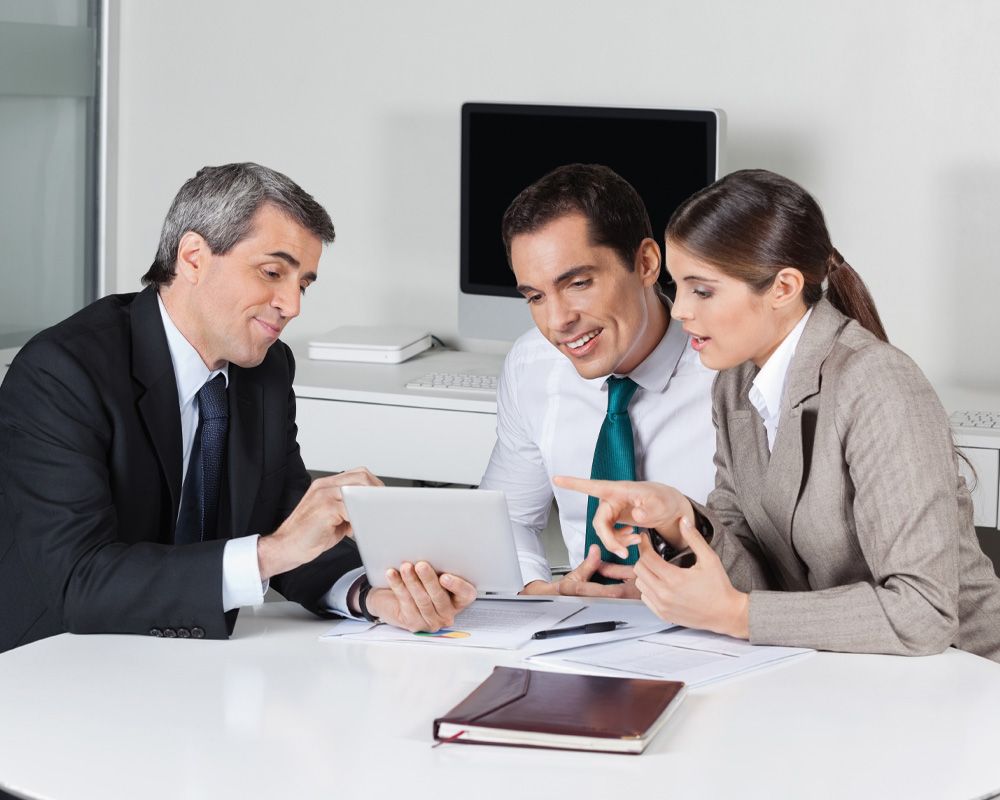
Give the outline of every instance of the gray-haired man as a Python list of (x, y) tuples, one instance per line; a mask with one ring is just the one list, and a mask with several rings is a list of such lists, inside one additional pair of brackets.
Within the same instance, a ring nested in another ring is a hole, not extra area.
[(63, 631), (129, 633), (182, 638), (224, 638), (231, 632), (238, 607), (261, 602), (265, 582), (318, 614), (363, 612), (414, 629), (437, 629), (474, 598), (475, 589), (454, 576), (437, 576), (426, 564), (404, 565), (390, 577), (393, 588), (365, 592), (339, 491), (344, 484), (378, 484), (364, 468), (310, 482), (296, 440), (292, 354), (278, 337), (300, 310), (301, 296), (315, 279), (323, 244), (334, 240), (334, 227), (323, 207), (287, 177), (254, 163), (205, 168), (184, 184), (167, 214), (155, 262), (143, 279), (149, 286), (141, 293), (106, 297), (35, 337), (14, 360), (0, 394), (0, 651)]

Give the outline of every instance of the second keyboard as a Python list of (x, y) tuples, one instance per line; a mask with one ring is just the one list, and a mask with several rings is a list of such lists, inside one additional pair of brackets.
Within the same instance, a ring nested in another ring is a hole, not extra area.
[(405, 384), (407, 389), (469, 393), (484, 396), (495, 396), (497, 387), (498, 378), (494, 375), (480, 375), (468, 373), (429, 373)]

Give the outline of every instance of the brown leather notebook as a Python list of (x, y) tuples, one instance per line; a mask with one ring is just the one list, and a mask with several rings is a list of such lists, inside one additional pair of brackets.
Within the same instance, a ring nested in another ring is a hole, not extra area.
[(434, 722), (434, 738), (441, 742), (496, 744), (639, 754), (680, 704), (686, 691), (683, 682), (610, 677), (536, 671), (516, 668), (496, 667), (491, 675), (460, 703)]

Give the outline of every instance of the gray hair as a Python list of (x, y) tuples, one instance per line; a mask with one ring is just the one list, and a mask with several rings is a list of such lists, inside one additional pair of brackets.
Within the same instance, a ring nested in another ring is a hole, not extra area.
[(288, 177), (272, 169), (250, 162), (203, 167), (196, 175), (185, 182), (174, 199), (164, 221), (155, 260), (142, 279), (144, 284), (169, 285), (174, 278), (178, 246), (184, 234), (192, 230), (202, 236), (214, 254), (224, 255), (252, 233), (253, 217), (263, 205), (268, 204), (277, 208), (325, 243), (333, 242), (335, 235), (333, 223), (324, 208)]

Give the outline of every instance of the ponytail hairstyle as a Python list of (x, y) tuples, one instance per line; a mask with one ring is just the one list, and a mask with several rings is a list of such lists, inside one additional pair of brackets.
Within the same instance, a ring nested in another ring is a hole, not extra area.
[(825, 279), (827, 300), (843, 314), (856, 320), (882, 341), (888, 340), (874, 302), (863, 281), (832, 244), (821, 209), (812, 196), (793, 181), (766, 170), (741, 170), (728, 175), (690, 197), (673, 213), (666, 230), (666, 240), (729, 276), (745, 282), (758, 294), (770, 288), (779, 270), (789, 267), (797, 269), (804, 277), (803, 298), (807, 306), (814, 306), (823, 296), (823, 284)]

